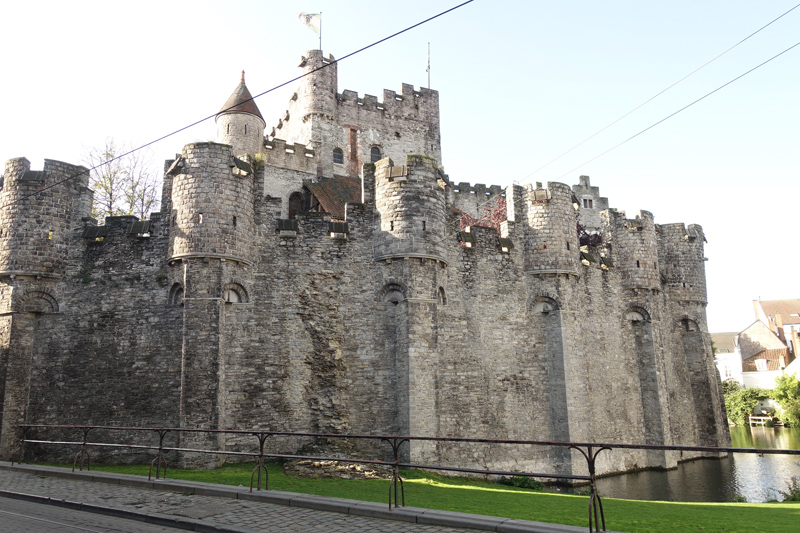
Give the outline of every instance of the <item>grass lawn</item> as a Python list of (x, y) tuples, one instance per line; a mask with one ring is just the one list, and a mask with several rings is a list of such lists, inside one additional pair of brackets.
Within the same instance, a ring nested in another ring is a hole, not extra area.
[[(526, 490), (473, 479), (451, 478), (418, 471), (404, 471), (405, 503), (410, 506), (583, 526), (588, 526), (588, 497)], [(710, 532), (796, 532), (800, 526), (800, 503), (700, 503), (656, 502), (603, 499), (607, 528), (614, 531), (627, 532), (702, 531)], [(270, 489), (285, 491), (388, 503), (389, 481), (381, 480), (307, 479), (286, 476), (280, 464), (272, 463), (269, 467)], [(213, 470), (168, 470), (169, 478), (249, 487), (252, 465), (232, 465)], [(93, 470), (142, 475), (148, 475), (149, 465), (127, 466), (93, 466)]]

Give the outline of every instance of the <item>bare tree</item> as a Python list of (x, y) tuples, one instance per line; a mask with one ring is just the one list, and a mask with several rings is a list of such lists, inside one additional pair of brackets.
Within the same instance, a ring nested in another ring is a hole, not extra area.
[(107, 138), (104, 147), (88, 149), (83, 163), (95, 170), (91, 171), (89, 186), (94, 192), (94, 202), (92, 210), (92, 216), (102, 222), (106, 216), (133, 215), (145, 220), (151, 212), (159, 207), (160, 177), (153, 164), (153, 155), (151, 150), (145, 149), (127, 153), (132, 150), (124, 144), (119, 145), (111, 138)]

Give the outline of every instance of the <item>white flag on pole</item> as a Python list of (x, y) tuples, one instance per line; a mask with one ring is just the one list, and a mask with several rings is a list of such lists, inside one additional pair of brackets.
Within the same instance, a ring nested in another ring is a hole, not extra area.
[(302, 12), (298, 15), (299, 20), (304, 24), (314, 31), (318, 35), (320, 35), (321, 15), (320, 13), (315, 13), (309, 14)]

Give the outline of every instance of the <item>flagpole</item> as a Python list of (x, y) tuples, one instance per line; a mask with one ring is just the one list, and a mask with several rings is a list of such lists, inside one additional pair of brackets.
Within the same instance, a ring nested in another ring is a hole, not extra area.
[(320, 24), (319, 39), (319, 43), (320, 51), (322, 51), (322, 46), (321, 42), (322, 38), (322, 13), (320, 10)]
[(431, 86), (430, 81), (430, 42), (428, 42), (428, 56), (427, 69), (428, 85), (429, 90)]

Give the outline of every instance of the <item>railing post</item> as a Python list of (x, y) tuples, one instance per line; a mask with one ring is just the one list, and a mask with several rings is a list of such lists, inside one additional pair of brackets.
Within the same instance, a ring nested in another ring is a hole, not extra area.
[(82, 442), (81, 449), (76, 455), (73, 462), (73, 467), (72, 471), (74, 472), (76, 464), (80, 457), (80, 471), (83, 471), (84, 455), (86, 456), (87, 466), (87, 471), (90, 471), (90, 455), (87, 449), (88, 434), (92, 427), (81, 427), (83, 434), (83, 438)]
[(159, 433), (159, 446), (156, 458), (151, 462), (149, 471), (148, 480), (151, 479), (154, 462), (156, 466), (156, 479), (160, 479), (160, 470), (161, 464), (163, 461), (164, 477), (166, 480), (167, 470), (167, 462), (163, 454), (163, 444), (166, 434), (170, 432), (170, 429), (158, 428), (153, 430)]
[(393, 457), (392, 468), (392, 478), (389, 487), (389, 509), (392, 510), (392, 496), (394, 496), (394, 507), (398, 508), (398, 481), (399, 483), (399, 490), (401, 501), (401, 506), (405, 507), (404, 494), (404, 485), (403, 480), (399, 473), (399, 449), (402, 444), (409, 441), (409, 439), (397, 438), (382, 438), (381, 440), (388, 442), (392, 448)]
[(257, 483), (257, 490), (261, 491), (261, 480), (262, 470), (263, 468), (265, 479), (265, 490), (269, 490), (269, 477), (268, 470), (264, 463), (264, 447), (266, 439), (270, 436), (270, 433), (265, 433), (261, 432), (251, 434), (259, 440), (259, 454), (256, 463), (256, 465), (251, 474), (250, 492), (253, 492), (253, 481), (256, 471), (258, 472)]
[[(570, 445), (569, 448), (579, 451), (586, 459), (589, 473), (590, 481), (589, 518), (589, 532), (598, 531), (606, 531), (603, 507), (601, 499), (596, 488), (596, 458), (598, 454), (604, 450), (611, 450), (611, 448), (604, 446), (593, 452), (594, 447), (590, 444), (586, 446), (586, 451), (575, 445)], [(602, 523), (602, 530), (600, 528)]]

